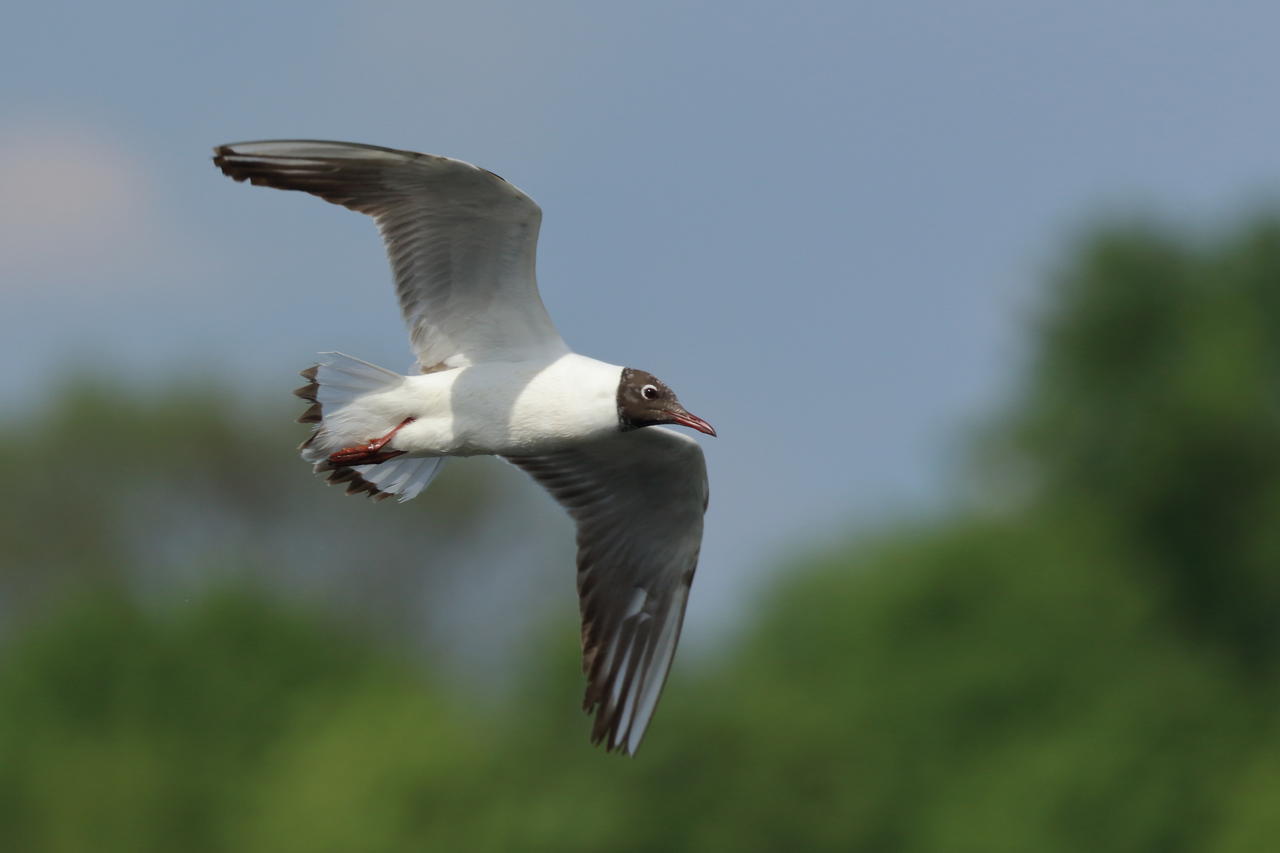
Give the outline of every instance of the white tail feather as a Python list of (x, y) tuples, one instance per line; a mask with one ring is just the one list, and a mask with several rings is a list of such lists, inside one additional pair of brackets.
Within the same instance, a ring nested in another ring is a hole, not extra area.
[(428, 486), (440, 468), (444, 458), (399, 456), (375, 465), (336, 466), (329, 462), (329, 456), (335, 450), (369, 440), (368, 411), (361, 408), (361, 400), (367, 396), (393, 390), (405, 381), (405, 376), (342, 353), (329, 352), (320, 354), (327, 359), (302, 373), (311, 382), (295, 393), (314, 404), (300, 420), (317, 424), (313, 433), (300, 449), (302, 457), (313, 464), (317, 473), (326, 474), (331, 483), (348, 483), (348, 493), (365, 493), (377, 499), (395, 495), (403, 502), (413, 498)]
[(388, 390), (401, 384), (406, 377), (386, 369), (339, 352), (329, 352), (319, 354), (330, 358), (319, 363), (314, 378), (319, 387), (316, 399), (324, 407), (342, 408), (365, 394)]
[(400, 502), (408, 501), (420, 494), (433, 480), (444, 461), (444, 457), (417, 457), (401, 456), (376, 465), (363, 465), (355, 467), (361, 478), (375, 486), (379, 491), (396, 495)]

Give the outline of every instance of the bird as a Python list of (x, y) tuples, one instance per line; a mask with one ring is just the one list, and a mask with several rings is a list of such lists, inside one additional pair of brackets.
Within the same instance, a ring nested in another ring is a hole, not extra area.
[(345, 483), (347, 493), (407, 501), (426, 489), (447, 457), (497, 455), (532, 476), (576, 521), (576, 564), (585, 691), (582, 708), (593, 717), (590, 740), (608, 750), (633, 756), (645, 735), (671, 669), (698, 560), (709, 493), (705, 458), (699, 442), (673, 425), (716, 436), (714, 427), (685, 408), (668, 385), (647, 371), (578, 355), (562, 340), (540, 298), (534, 266), (542, 210), (528, 195), (493, 172), (449, 157), (348, 142), (308, 140), (269, 140), (216, 145), (212, 162), (228, 177), (254, 185), (305, 192), (373, 218), (383, 239), (417, 367), (407, 376), (338, 352), (321, 353), (321, 361), (301, 372), (307, 383), (295, 392), (309, 405), (299, 420), (313, 426), (299, 452), (330, 483)]

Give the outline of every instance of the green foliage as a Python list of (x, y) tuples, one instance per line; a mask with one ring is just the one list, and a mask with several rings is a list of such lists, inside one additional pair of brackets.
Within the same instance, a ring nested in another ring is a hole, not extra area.
[(215, 593), (200, 603), (161, 616), (115, 596), (74, 606), (9, 649), (0, 676), (0, 818), (15, 850), (225, 850), (235, 824), (227, 819), (252, 803), (250, 783), (266, 752), (317, 710), (344, 705), (349, 695), (398, 697), (424, 694), (412, 670), (341, 635), (310, 615), (271, 605), (245, 593)]
[(1240, 689), (1173, 633), (1141, 585), (1134, 583), (1109, 532), (1086, 520), (1056, 518), (1002, 523), (971, 522), (909, 542), (891, 542), (856, 563), (834, 561), (796, 586), (771, 615), (747, 657), (761, 711), (773, 717), (768, 761), (785, 766), (783, 777), (808, 779), (805, 789), (757, 790), (752, 795), (772, 804), (780, 823), (800, 808), (853, 815), (834, 837), (806, 839), (806, 849), (929, 850), (1201, 850), (1186, 827), (1168, 821), (1179, 810), (1193, 827), (1195, 811), (1213, 808), (1215, 759), (1241, 749)]
[[(1280, 441), (1280, 225), (1264, 220), (1208, 246), (1156, 231), (1110, 229), (1086, 244), (1055, 286), (1037, 359), (999, 434), (988, 481), (1019, 496), (996, 514), (957, 510), (950, 519), (896, 527), (787, 570), (735, 644), (717, 661), (679, 665), (643, 750), (630, 761), (588, 747), (573, 646), (557, 644), (496, 703), (450, 685), (427, 665), (391, 652), (385, 631), (357, 630), (326, 611), (287, 602), (273, 583), (245, 586), (273, 535), (313, 532), (328, 509), (293, 491), (271, 428), (225, 415), (233, 407), (179, 394), (144, 405), (76, 391), (32, 432), (56, 472), (0, 515), (17, 557), (0, 575), (8, 606), (29, 616), (0, 656), (0, 836), (5, 850), (68, 851), (743, 850), (873, 851), (877, 853), (1270, 850), (1280, 827), (1280, 729), (1275, 678), (1280, 674)], [(220, 568), (226, 584), (158, 601), (147, 593), (148, 564), (177, 573)], [(186, 552), (128, 520), (136, 513), (173, 519), (221, 517), (218, 537), (189, 525)], [(115, 425), (104, 443), (60, 454), (85, 421)], [(26, 472), (20, 462), (0, 443), (0, 463), (12, 477)], [(29, 577), (36, 566), (64, 580)]]
[(1015, 448), (1035, 477), (1042, 502), (1078, 501), (1123, 521), (1132, 543), (1148, 556), (1159, 592), (1171, 596), (1189, 627), (1270, 679), (1280, 676), (1280, 525), (1280, 338), (1280, 221), (1264, 220), (1209, 248), (1194, 250), (1173, 236), (1126, 230), (1099, 235), (1062, 278), (1026, 396), (1013, 427)]
[(8, 628), (38, 619), (65, 596), (92, 590), (142, 589), (152, 596), (193, 594), (213, 579), (247, 576), (294, 588), (302, 577), (312, 597), (339, 600), (345, 610), (361, 612), (372, 623), (395, 628), (418, 620), (436, 585), (452, 581), (451, 550), (471, 541), (490, 516), (483, 509), (499, 502), (484, 467), (471, 466), (462, 477), (446, 466), (441, 489), (431, 490), (412, 506), (380, 505), (323, 486), (293, 451), (307, 429), (291, 422), (303, 404), (290, 409), (236, 400), (210, 380), (191, 379), (161, 393), (142, 394), (103, 377), (78, 376), (46, 410), (14, 418), (2, 426), (0, 476), (12, 486), (0, 498), (0, 538), (6, 545), (0, 567), (0, 614)]

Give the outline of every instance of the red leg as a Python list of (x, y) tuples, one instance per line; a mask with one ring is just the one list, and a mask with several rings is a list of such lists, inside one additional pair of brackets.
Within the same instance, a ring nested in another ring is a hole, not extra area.
[(329, 455), (328, 460), (333, 465), (350, 466), (380, 463), (403, 454), (405, 451), (393, 450), (385, 451), (381, 450), (395, 435), (403, 427), (413, 422), (414, 418), (410, 417), (405, 419), (398, 425), (385, 435), (360, 445), (340, 449)]

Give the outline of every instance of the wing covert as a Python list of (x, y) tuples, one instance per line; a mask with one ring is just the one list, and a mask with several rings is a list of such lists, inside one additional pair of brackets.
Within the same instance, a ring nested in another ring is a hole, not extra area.
[(639, 746), (664, 686), (679, 639), (683, 617), (700, 550), (708, 490), (704, 456), (697, 441), (668, 429), (652, 427), (623, 433), (545, 456), (507, 458), (539, 481), (566, 509), (578, 524), (578, 588), (582, 621), (583, 670), (588, 681), (583, 708), (596, 716), (591, 740), (630, 754)]
[(464, 162), (444, 157), (352, 143), (300, 140), (281, 140), (226, 144), (215, 149), (214, 163), (232, 179), (281, 189), (300, 190), (373, 217), (384, 239), (401, 307), (421, 369), (429, 371), (488, 361), (521, 360), (542, 356), (553, 357), (567, 351), (539, 296), (535, 275), (536, 247), (542, 212), (528, 196), (496, 174)]

